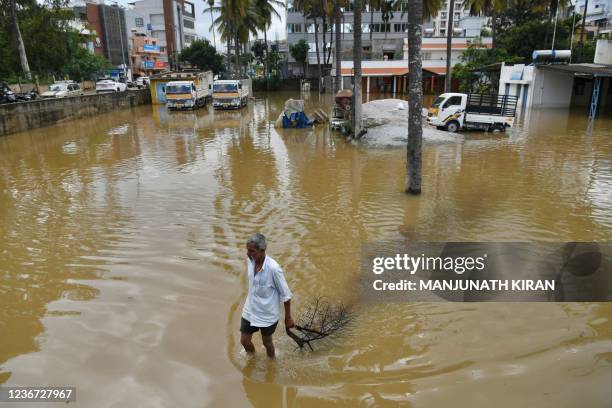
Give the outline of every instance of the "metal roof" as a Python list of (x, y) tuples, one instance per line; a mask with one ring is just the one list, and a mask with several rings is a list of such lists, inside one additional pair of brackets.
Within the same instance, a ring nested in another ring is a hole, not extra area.
[(544, 69), (564, 72), (582, 75), (588, 75), (596, 77), (612, 77), (612, 65), (608, 65), (589, 63), (581, 63), (577, 64), (561, 64), (539, 65), (536, 66), (540, 69)]

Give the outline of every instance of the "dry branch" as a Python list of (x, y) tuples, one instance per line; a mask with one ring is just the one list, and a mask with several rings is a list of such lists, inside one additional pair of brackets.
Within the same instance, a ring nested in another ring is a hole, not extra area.
[(353, 317), (348, 307), (340, 302), (333, 304), (322, 297), (315, 298), (300, 311), (295, 328), (297, 333), (290, 329), (286, 329), (287, 335), (294, 340), (300, 349), (306, 345), (312, 350), (314, 350), (311, 343), (317, 340), (324, 339), (341, 331), (351, 322)]

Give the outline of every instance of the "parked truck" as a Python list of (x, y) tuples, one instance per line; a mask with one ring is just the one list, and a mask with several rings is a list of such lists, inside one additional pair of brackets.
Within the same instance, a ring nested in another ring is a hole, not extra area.
[(213, 107), (216, 109), (224, 109), (234, 108), (238, 109), (247, 105), (249, 96), (249, 89), (248, 80), (218, 80), (214, 82), (213, 89)]
[(193, 73), (192, 75), (183, 79), (167, 82), (165, 85), (166, 106), (169, 110), (190, 109), (195, 109), (205, 105), (211, 99), (212, 95), (213, 74), (212, 71)]
[(434, 100), (427, 114), (427, 121), (430, 125), (435, 126), (439, 129), (451, 132), (474, 129), (488, 131), (497, 133), (505, 131), (507, 127), (513, 126), (516, 113), (517, 97), (512, 95), (476, 94), (452, 93), (444, 93)]

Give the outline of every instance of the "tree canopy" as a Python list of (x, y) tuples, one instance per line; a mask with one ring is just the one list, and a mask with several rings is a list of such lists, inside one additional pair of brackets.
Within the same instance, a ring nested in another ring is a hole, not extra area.
[(210, 70), (217, 74), (224, 71), (225, 69), (223, 61), (223, 56), (217, 52), (213, 45), (207, 40), (195, 40), (190, 46), (183, 49), (180, 54), (179, 58), (181, 61), (185, 61), (198, 68), (205, 71)]

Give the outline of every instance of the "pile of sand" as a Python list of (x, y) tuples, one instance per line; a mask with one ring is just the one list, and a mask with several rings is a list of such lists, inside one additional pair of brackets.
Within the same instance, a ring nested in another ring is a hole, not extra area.
[[(380, 148), (399, 147), (406, 147), (408, 134), (408, 106), (407, 101), (396, 99), (384, 99), (380, 100), (376, 100), (363, 104), (362, 111), (363, 124), (367, 132), (360, 140), (360, 143), (368, 147)], [(423, 128), (423, 144), (451, 143), (461, 143), (464, 139), (462, 135), (438, 130), (425, 125)], [(425, 124), (425, 117), (423, 121)]]

